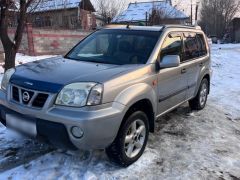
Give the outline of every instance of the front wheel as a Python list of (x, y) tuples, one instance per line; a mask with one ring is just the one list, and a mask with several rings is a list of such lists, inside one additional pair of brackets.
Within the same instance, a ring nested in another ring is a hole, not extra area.
[(122, 124), (117, 136), (113, 143), (107, 148), (106, 147), (106, 152), (109, 158), (113, 161), (122, 166), (128, 166), (136, 161), (140, 158), (144, 151), (147, 143), (149, 134), (149, 130), (148, 119), (145, 113), (141, 111), (137, 111), (133, 113), (132, 113)]
[(202, 110), (205, 106), (207, 101), (209, 90), (209, 82), (205, 77), (202, 81), (198, 91), (197, 96), (193, 99), (189, 101), (190, 108), (194, 110)]

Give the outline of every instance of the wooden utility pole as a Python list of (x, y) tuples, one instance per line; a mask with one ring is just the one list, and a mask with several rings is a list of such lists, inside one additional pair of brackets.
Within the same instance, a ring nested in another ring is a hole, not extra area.
[(144, 25), (148, 26), (148, 12), (146, 12), (146, 18), (145, 16), (146, 19), (146, 23), (145, 21), (146, 24)]
[(196, 2), (196, 7), (195, 18), (195, 22), (197, 25), (198, 17), (198, 12), (199, 2)]
[(190, 21), (192, 26), (193, 22), (193, 7), (192, 0), (191, 1), (191, 20)]

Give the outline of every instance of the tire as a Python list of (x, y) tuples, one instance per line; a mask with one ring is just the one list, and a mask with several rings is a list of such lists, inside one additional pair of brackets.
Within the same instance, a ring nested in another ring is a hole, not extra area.
[[(116, 163), (121, 166), (126, 167), (137, 161), (140, 158), (144, 151), (148, 140), (149, 132), (149, 125), (147, 116), (144, 112), (140, 111), (135, 111), (127, 117), (124, 120), (121, 126), (117, 136), (112, 144), (107, 148), (106, 149), (106, 153), (111, 161), (115, 162)], [(136, 131), (134, 131), (134, 127), (136, 127)]]
[(189, 105), (192, 110), (202, 110), (205, 106), (207, 101), (209, 90), (209, 82), (205, 77), (202, 81), (197, 94), (196, 97), (189, 101)]

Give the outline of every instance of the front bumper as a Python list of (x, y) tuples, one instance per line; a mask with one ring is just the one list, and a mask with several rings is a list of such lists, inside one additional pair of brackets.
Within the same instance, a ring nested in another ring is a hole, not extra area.
[[(48, 101), (48, 104), (41, 109), (37, 109), (19, 104), (12, 101), (7, 97), (6, 93), (0, 90), (0, 109), (1, 113), (0, 120), (6, 126), (6, 114), (13, 114), (20, 117), (28, 119), (35, 119), (37, 127), (37, 132), (38, 136), (42, 136), (46, 138), (51, 142), (56, 145), (62, 147), (62, 145), (66, 145), (72, 149), (75, 147), (79, 149), (101, 149), (105, 148), (111, 144), (115, 138), (117, 134), (121, 124), (124, 114), (125, 106), (119, 103), (115, 102), (93, 107), (74, 108), (68, 107), (62, 107), (53, 105), (52, 100)], [(74, 126), (77, 126), (81, 128), (84, 133), (83, 137), (79, 139), (74, 137), (71, 132), (71, 128)], [(54, 100), (54, 97), (50, 98)]]

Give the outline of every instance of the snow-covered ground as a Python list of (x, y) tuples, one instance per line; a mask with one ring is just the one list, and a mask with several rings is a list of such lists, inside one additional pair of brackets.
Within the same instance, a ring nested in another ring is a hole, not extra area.
[[(230, 45), (213, 45), (212, 50), (212, 64), (214, 72), (211, 87), (211, 92), (207, 106), (204, 110), (191, 112), (186, 104), (172, 112), (158, 119), (156, 130), (155, 134), (150, 135), (150, 139), (146, 150), (142, 157), (134, 164), (127, 168), (120, 168), (109, 161), (103, 151), (84, 152), (80, 151), (74, 152), (55, 150), (50, 146), (21, 136), (7, 130), (2, 126), (0, 126), (0, 179), (88, 179), (92, 180), (99, 179), (184, 179), (240, 179), (240, 76), (240, 45), (228, 44)], [(18, 55), (17, 59), (24, 63), (27, 56)]]
[[(30, 62), (43, 59), (52, 57), (54, 57), (49, 55), (41, 56), (34, 56), (34, 57), (23, 55), (25, 54), (17, 54), (16, 59), (16, 67), (17, 65), (21, 65), (21, 64)], [(2, 75), (4, 72), (3, 66), (2, 68), (3, 63), (0, 63), (0, 75), (1, 73), (0, 78), (0, 82), (2, 78)]]

